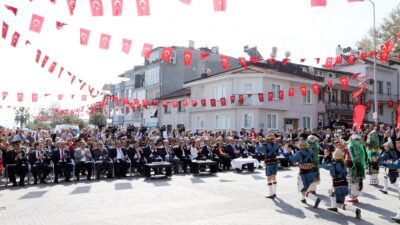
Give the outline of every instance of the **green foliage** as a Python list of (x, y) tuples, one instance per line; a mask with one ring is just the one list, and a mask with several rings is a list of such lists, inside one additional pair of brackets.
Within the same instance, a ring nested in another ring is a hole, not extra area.
[(95, 113), (91, 114), (91, 115), (89, 119), (89, 123), (94, 125), (98, 127), (101, 131), (102, 129), (102, 128), (106, 126), (107, 124), (106, 118), (103, 113)]
[(29, 122), (26, 127), (29, 129), (33, 130), (37, 130), (39, 128), (46, 130), (50, 130), (51, 128), (49, 123), (44, 122), (36, 120), (32, 121), (34, 122)]
[[(399, 31), (400, 33), (400, 4), (394, 8), (388, 16), (384, 18), (383, 23), (379, 26), (377, 27), (377, 31), (376, 35), (377, 39), (377, 46), (381, 45), (382, 44), (390, 38), (394, 38)], [(372, 51), (373, 49), (373, 29), (371, 28), (366, 36), (361, 40), (357, 42), (357, 47), (361, 48), (365, 51)], [(396, 49), (393, 52), (393, 54), (396, 54), (400, 52), (400, 45), (398, 45)]]
[(28, 121), (30, 116), (29, 111), (24, 108), (18, 108), (20, 109), (16, 110), (15, 115), (15, 119), (14, 117), (15, 122), (20, 124), (20, 128), (24, 128), (24, 126)]

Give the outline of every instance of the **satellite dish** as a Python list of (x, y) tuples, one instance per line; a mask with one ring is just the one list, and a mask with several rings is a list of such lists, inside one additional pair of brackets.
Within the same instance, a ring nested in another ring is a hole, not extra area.
[(288, 52), (285, 52), (285, 57), (288, 58), (292, 55), (291, 54), (290, 51), (286, 51)]

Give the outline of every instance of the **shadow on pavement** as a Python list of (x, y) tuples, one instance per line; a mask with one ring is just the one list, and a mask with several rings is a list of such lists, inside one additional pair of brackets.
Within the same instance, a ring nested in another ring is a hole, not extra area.
[(74, 190), (70, 193), (71, 195), (74, 194), (80, 194), (89, 193), (91, 188), (91, 186), (84, 186), (82, 187), (76, 187), (75, 190)]
[(125, 183), (116, 183), (115, 186), (115, 190), (125, 190), (132, 189), (132, 187), (131, 183), (127, 182)]
[(34, 192), (30, 192), (26, 194), (20, 198), (18, 199), (27, 199), (40, 198), (48, 191), (32, 191)]
[(282, 214), (285, 214), (293, 216), (304, 219), (305, 217), (305, 215), (303, 211), (297, 208), (296, 208), (277, 197), (273, 201), (273, 202), (279, 209), (275, 210), (278, 212)]

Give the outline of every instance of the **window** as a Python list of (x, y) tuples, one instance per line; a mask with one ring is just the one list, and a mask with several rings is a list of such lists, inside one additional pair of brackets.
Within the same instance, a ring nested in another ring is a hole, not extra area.
[(321, 102), (321, 101), (324, 102), (325, 96), (325, 89), (324, 91), (323, 89), (319, 91), (318, 97), (318, 101)]
[(167, 107), (164, 108), (164, 113), (166, 114), (171, 113), (171, 104), (168, 104)]
[(130, 89), (126, 89), (125, 92), (125, 97), (130, 98), (132, 97), (132, 89), (128, 88)]
[(186, 110), (184, 106), (183, 107), (183, 102), (182, 101), (178, 101), (178, 112), (185, 112)]
[(378, 92), (379, 94), (383, 94), (383, 82), (381, 81), (377, 81), (377, 86)]
[(280, 86), (281, 85), (273, 84), (272, 85), (273, 99), (276, 100), (279, 98), (279, 94)]
[(230, 127), (230, 118), (229, 114), (218, 114), (217, 116), (216, 114), (215, 124), (215, 128), (218, 129), (229, 129)]
[(344, 91), (342, 91), (341, 94), (341, 103), (344, 104), (350, 104), (350, 97), (348, 92)]
[(277, 129), (277, 115), (273, 114), (267, 114), (267, 127), (265, 128), (270, 129)]
[(148, 86), (152, 85), (157, 84), (160, 82), (160, 76), (159, 78), (160, 72), (160, 67), (157, 67), (150, 69), (145, 72), (145, 85)]
[(336, 103), (337, 105), (337, 102), (338, 90), (332, 90), (332, 93), (330, 94), (330, 98), (329, 98), (331, 103)]
[(224, 86), (217, 86), (219, 87), (214, 87), (212, 90), (212, 97), (216, 99), (219, 99), (223, 97), (226, 97), (226, 87)]
[(383, 104), (379, 104), (378, 102), (378, 111), (379, 115), (383, 115), (384, 113)]
[(253, 114), (246, 114), (248, 113), (244, 114), (244, 128), (248, 128), (246, 129), (252, 128), (254, 127), (253, 122), (254, 124), (254, 119)]
[(306, 92), (306, 96), (303, 96), (303, 103), (306, 103), (311, 104), (311, 90), (307, 90)]
[(302, 118), (303, 126), (304, 129), (311, 129), (311, 118), (307, 116), (306, 116)]
[(387, 95), (390, 96), (391, 94), (391, 82), (387, 82)]
[(198, 115), (196, 118), (196, 125), (197, 129), (203, 129), (204, 127), (204, 116), (202, 115)]
[(248, 83), (244, 84), (244, 94), (252, 94), (252, 84)]

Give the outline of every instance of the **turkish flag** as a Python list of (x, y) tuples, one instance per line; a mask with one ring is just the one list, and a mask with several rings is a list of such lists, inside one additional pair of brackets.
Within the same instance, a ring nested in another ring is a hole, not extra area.
[(380, 54), (379, 60), (383, 62), (387, 62), (389, 59), (389, 54), (387, 52), (381, 51)]
[(231, 104), (234, 104), (235, 100), (235, 96), (230, 96), (230, 100)]
[(69, 9), (70, 15), (73, 15), (74, 9), (75, 11), (76, 4), (76, 0), (67, 0), (68, 7)]
[(280, 101), (284, 100), (284, 90), (280, 90), (278, 91), (279, 99)]
[(356, 98), (357, 97), (366, 89), (366, 85), (363, 85), (358, 91), (354, 92), (353, 91), (352, 98)]
[(63, 28), (64, 25), (68, 25), (67, 24), (62, 22), (56, 21), (56, 29), (61, 30), (59, 29)]
[(32, 93), (32, 102), (37, 102), (38, 100), (38, 94), (34, 93)]
[(150, 58), (153, 46), (154, 45), (145, 43), (142, 50), (141, 56), (145, 58), (145, 59), (149, 59)]
[(257, 57), (250, 57), (250, 61), (253, 63), (257, 63), (261, 61), (261, 59)]
[(81, 28), (80, 31), (80, 44), (83, 45), (87, 46), (88, 44), (89, 37), (90, 35), (90, 31), (86, 29)]
[(306, 96), (307, 94), (307, 90), (306, 86), (302, 85), (300, 87), (300, 91), (302, 95), (302, 96)]
[(291, 97), (295, 96), (295, 89), (294, 88), (290, 88), (288, 92), (289, 97)]
[(149, 0), (136, 0), (137, 6), (137, 10), (138, 16), (148, 16), (150, 15), (150, 11)]
[(22, 93), (17, 93), (17, 100), (18, 102), (22, 102), (23, 100), (23, 98), (24, 94)]
[(239, 95), (238, 100), (238, 104), (242, 104), (240, 105), (244, 104), (244, 96), (243, 95)]
[(214, 0), (214, 11), (226, 11), (226, 0)]
[(193, 99), (192, 102), (192, 107), (197, 107), (197, 101)]
[(359, 131), (365, 116), (366, 108), (364, 105), (359, 104), (357, 105), (356, 105), (354, 109), (353, 120), (353, 126), (357, 128), (358, 132)]
[(216, 99), (210, 99), (210, 103), (211, 107), (216, 107)]
[(144, 108), (147, 108), (148, 106), (148, 101), (146, 99), (142, 99), (142, 104)]
[(258, 96), (259, 102), (264, 102), (264, 94), (262, 93), (258, 93)]
[(201, 52), (200, 55), (201, 60), (203, 60), (210, 56), (210, 53), (205, 52)]
[(50, 57), (46, 55), (43, 59), (42, 62), (41, 67), (44, 68), (49, 58)]
[(184, 65), (186, 66), (190, 66), (192, 61), (193, 52), (189, 50), (185, 50), (187, 51), (184, 51)]
[(226, 98), (224, 97), (223, 96), (220, 100), (221, 106), (226, 106)]
[(328, 57), (326, 60), (325, 67), (328, 68), (333, 68), (333, 58), (332, 57)]
[(86, 95), (82, 95), (81, 97), (81, 101), (86, 101), (87, 96)]
[(99, 47), (101, 49), (109, 49), (110, 39), (111, 41), (111, 35), (105, 34), (102, 33), (101, 35)]
[(158, 106), (158, 101), (156, 100), (152, 100), (152, 106)]
[(304, 63), (306, 59), (305, 58), (301, 58), (300, 61), (302, 63)]
[(239, 61), (240, 65), (244, 68), (247, 68), (247, 63), (245, 58), (243, 57), (239, 57)]
[(225, 70), (229, 69), (229, 57), (227, 56), (221, 56), (221, 64), (223, 69)]
[(161, 58), (164, 61), (169, 62), (171, 60), (171, 56), (173, 52), (173, 48), (167, 47), (169, 48), (164, 48), (162, 53)]
[(184, 100), (183, 99), (182, 104), (184, 107), (188, 107), (189, 103), (188, 104), (188, 100)]
[(5, 39), (6, 39), (6, 38), (8, 31), (9, 25), (3, 21), (2, 28), (2, 38)]
[(127, 39), (123, 39), (122, 48), (122, 52), (123, 52), (127, 54), (129, 54), (131, 46), (132, 40)]
[(354, 64), (356, 58), (354, 54), (352, 54), (348, 57), (347, 64), (351, 65)]
[(57, 65), (57, 62), (53, 62), (50, 67), (49, 66), (48, 72), (53, 73), (53, 72), (55, 69)]
[(358, 79), (356, 78), (362, 73), (360, 72), (353, 74), (351, 78), (354, 80)]
[(273, 58), (271, 58), (266, 61), (271, 64), (275, 64), (276, 62), (277, 61)]
[(206, 99), (201, 99), (201, 105), (204, 107), (206, 107), (207, 103), (206, 104)]
[(332, 88), (333, 84), (332, 80), (328, 80), (328, 83), (327, 84), (329, 88)]
[(62, 100), (64, 95), (63, 94), (59, 94), (58, 96), (58, 100), (61, 101)]
[(162, 107), (167, 108), (168, 106), (168, 101), (164, 100), (162, 102)]
[(340, 82), (343, 89), (346, 89), (349, 85), (349, 77), (345, 76), (341, 76), (340, 78)]
[(123, 0), (112, 0), (112, 15), (115, 16), (121, 16), (122, 14), (123, 4)]
[(103, 5), (102, 0), (90, 0), (90, 3), (92, 16), (103, 16)]
[(5, 91), (4, 90), (2, 94), (3, 100), (3, 102), (5, 98), (6, 99), (8, 94), (9, 93)]
[(39, 62), (41, 55), (41, 50), (37, 49), (36, 59), (35, 62), (38, 63), (39, 63)]
[(178, 102), (174, 100), (171, 102), (173, 108), (177, 108), (178, 106)]
[(360, 60), (361, 60), (365, 61), (367, 56), (367, 53), (366, 52), (362, 52), (360, 55)]
[(17, 44), (20, 37), (20, 34), (16, 31), (15, 31), (12, 37), (11, 46), (16, 47)]
[(342, 64), (343, 59), (342, 56), (338, 56), (336, 59), (335, 65), (336, 64)]
[(376, 56), (377, 55), (377, 51), (375, 50), (369, 53), (369, 57), (372, 58)]
[(181, 2), (189, 5), (191, 4), (191, 0), (180, 0)]
[(316, 7), (320, 6), (324, 7), (326, 6), (326, 2), (328, 1), (325, 0), (311, 0), (311, 7)]
[(273, 101), (273, 92), (268, 92), (268, 99), (269, 101)]
[(5, 6), (7, 10), (11, 11), (16, 17), (18, 10), (18, 9), (12, 6), (7, 5), (3, 5)]
[(389, 52), (391, 52), (395, 47), (391, 40), (389, 40), (385, 42), (386, 51)]
[(313, 92), (315, 95), (319, 94), (320, 89), (319, 84), (315, 83), (317, 84), (313, 84), (312, 87)]
[(39, 33), (40, 33), (44, 20), (44, 17), (34, 14), (32, 14), (32, 16), (29, 30), (32, 31)]
[(387, 103), (388, 104), (388, 108), (393, 108), (393, 106), (394, 104), (392, 100), (388, 100)]

